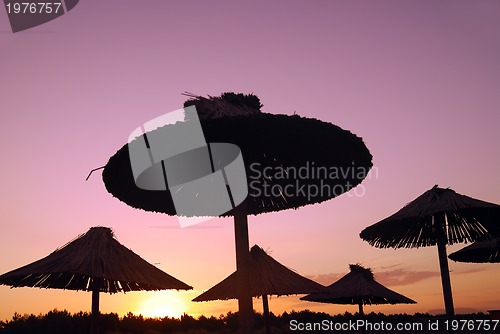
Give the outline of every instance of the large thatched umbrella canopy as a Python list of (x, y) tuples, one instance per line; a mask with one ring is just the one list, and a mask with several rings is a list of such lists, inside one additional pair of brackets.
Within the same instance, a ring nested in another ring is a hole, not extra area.
[(116, 292), (163, 290), (167, 289), (188, 290), (192, 287), (173, 277), (144, 260), (138, 255), (118, 242), (115, 238), (111, 229), (106, 227), (92, 227), (89, 231), (43, 258), (32, 263), (6, 273), (0, 276), (0, 284), (8, 285), (14, 287), (32, 287), (92, 291), (92, 308), (93, 318), (97, 319), (99, 300), (99, 292), (117, 293)]
[(424, 247), (437, 245), (439, 257), (446, 311), (448, 316), (454, 316), (452, 295), (446, 251), (446, 245), (463, 242), (472, 242), (490, 233), (498, 235), (500, 231), (500, 205), (490, 203), (459, 194), (449, 188), (445, 189), (435, 186), (391, 216), (373, 225), (366, 228), (360, 233), (360, 237), (376, 247), (385, 248), (391, 247), (396, 248)]
[[(184, 107), (195, 105), (206, 143), (227, 143), (238, 146), (242, 155), (248, 195), (242, 203), (219, 215), (233, 215), (235, 222), (237, 269), (246, 272), (250, 260), (248, 238), (247, 215), (283, 210), (321, 202), (340, 195), (359, 184), (367, 175), (372, 165), (372, 157), (361, 138), (332, 124), (305, 117), (262, 113), (260, 100), (256, 96), (230, 93), (225, 93), (218, 97), (205, 97), (191, 95)], [(152, 191), (139, 188), (135, 182), (130, 160), (129, 143), (111, 157), (104, 169), (103, 180), (108, 191), (122, 201), (133, 207), (173, 215), (177, 214), (172, 195), (169, 191)], [(249, 293), (247, 275), (240, 275), (241, 284), (239, 302), (241, 332), (251, 332), (252, 300)], [(156, 128), (140, 136), (130, 143), (133, 147), (137, 141), (149, 143), (147, 138), (158, 138), (180, 132), (190, 119)], [(200, 204), (189, 213), (189, 209), (181, 214), (199, 216), (212, 215), (209, 210), (204, 214)], [(163, 160), (152, 165), (150, 170), (165, 171), (169, 161)], [(218, 170), (217, 161), (210, 157), (211, 171)], [(197, 197), (198, 193), (196, 189), (192, 192), (191, 199)], [(183, 192), (188, 190), (177, 187)]]
[(371, 269), (356, 265), (350, 264), (350, 272), (332, 284), (326, 287), (325, 291), (321, 293), (315, 293), (299, 298), (302, 300), (325, 303), (358, 305), (360, 314), (363, 314), (363, 305), (380, 304), (416, 303), (415, 301), (391, 290), (376, 281)]
[[(321, 202), (340, 195), (359, 184), (366, 176), (372, 165), (372, 157), (361, 138), (335, 125), (315, 119), (285, 115), (268, 114), (260, 111), (260, 101), (256, 96), (230, 93), (226, 93), (219, 97), (208, 98), (198, 97), (186, 101), (185, 107), (195, 105), (199, 116), (206, 143), (229, 143), (237, 145), (241, 149), (245, 167), (249, 194), (246, 201), (246, 210), (248, 214), (258, 214), (288, 209)], [(177, 214), (170, 192), (145, 190), (136, 186), (130, 162), (129, 147), (127, 143), (110, 158), (103, 172), (103, 180), (108, 191), (122, 201), (135, 208), (173, 215)], [(156, 129), (145, 135), (149, 137), (158, 136), (163, 132), (175, 131), (176, 127), (182, 127), (182, 121)], [(235, 214), (232, 210), (225, 213), (226, 217)]]
[(500, 238), (494, 238), (494, 239), (478, 241), (453, 253), (449, 255), (449, 258), (454, 261), (462, 262), (477, 263), (500, 263)]
[[(253, 297), (262, 296), (263, 300), (264, 312), (266, 319), (266, 324), (268, 327), (268, 304), (267, 295), (273, 295), (280, 296), (284, 295), (303, 294), (324, 291), (325, 287), (305, 277), (286, 267), (267, 254), (260, 246), (254, 245), (249, 252), (251, 257), (249, 274), (250, 292)], [(192, 300), (198, 302), (202, 301), (225, 300), (238, 298), (238, 270), (219, 283), (194, 299)]]

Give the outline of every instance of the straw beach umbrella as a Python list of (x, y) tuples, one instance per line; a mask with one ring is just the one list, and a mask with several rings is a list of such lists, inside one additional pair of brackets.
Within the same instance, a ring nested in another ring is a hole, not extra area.
[(500, 238), (496, 238), (494, 239), (477, 241), (472, 244), (457, 251), (453, 253), (448, 256), (451, 260), (460, 262), (479, 263), (500, 263)]
[[(218, 97), (205, 97), (191, 95), (184, 107), (195, 105), (206, 143), (229, 143), (237, 146), (241, 151), (248, 194), (242, 203), (222, 214), (217, 215), (234, 217), (237, 271), (244, 273), (240, 276), (238, 300), (241, 332), (252, 332), (252, 299), (250, 294), (248, 277), (250, 257), (249, 251), (247, 215), (284, 210), (325, 201), (348, 191), (360, 183), (366, 176), (372, 165), (372, 157), (361, 138), (332, 124), (305, 117), (262, 113), (260, 100), (254, 95), (225, 93)], [(132, 207), (177, 216), (171, 192), (143, 190), (136, 185), (130, 161), (129, 147), (127, 143), (110, 158), (103, 171), (103, 180), (107, 189), (111, 194)], [(147, 142), (147, 138), (158, 137), (162, 134), (171, 134), (180, 131), (186, 122), (179, 122), (149, 131), (130, 143), (141, 140)], [(193, 209), (192, 216), (213, 216), (209, 209), (205, 214), (201, 205)], [(166, 168), (163, 160), (150, 167), (159, 171)], [(216, 160), (211, 158), (212, 171), (216, 169)], [(195, 198), (199, 193), (195, 190), (190, 197)]]
[(500, 205), (486, 202), (459, 194), (449, 188), (445, 189), (434, 186), (391, 216), (365, 229), (359, 234), (362, 239), (369, 242), (373, 246), (383, 248), (407, 248), (431, 246), (437, 245), (438, 251), (446, 312), (449, 317), (454, 316), (454, 311), (446, 249), (446, 245), (464, 242), (472, 242), (481, 238), (489, 233), (498, 235), (500, 228)]
[(92, 333), (98, 333), (99, 292), (115, 293), (119, 292), (163, 290), (167, 289), (186, 290), (192, 289), (192, 287), (169, 275), (146, 261), (116, 240), (111, 229), (106, 227), (92, 227), (89, 231), (43, 258), (32, 263), (6, 273), (0, 276), (0, 284), (8, 285), (12, 287), (32, 287), (92, 291)]
[[(281, 295), (303, 294), (324, 291), (325, 287), (287, 268), (267, 254), (260, 246), (254, 245), (250, 251), (251, 263), (250, 261), (249, 287), (252, 297), (262, 296), (264, 315), (266, 322), (266, 331), (270, 333), (269, 319), (268, 296), (271, 295), (283, 296)], [(225, 279), (199, 296), (192, 300), (198, 302), (202, 301), (225, 300), (238, 298), (238, 270)]]
[(416, 303), (415, 301), (391, 290), (376, 281), (371, 269), (356, 265), (350, 264), (350, 272), (331, 285), (327, 286), (324, 292), (310, 294), (299, 299), (314, 302), (328, 303), (335, 304), (344, 304), (359, 305), (359, 314), (363, 315), (363, 305), (380, 304), (397, 304), (402, 303), (409, 304)]

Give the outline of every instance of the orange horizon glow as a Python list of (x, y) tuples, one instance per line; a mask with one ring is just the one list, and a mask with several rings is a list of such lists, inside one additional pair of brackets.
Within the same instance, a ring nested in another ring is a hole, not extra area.
[[(129, 313), (150, 318), (180, 318), (184, 313), (197, 318), (201, 316), (216, 317), (238, 310), (236, 300), (201, 302), (190, 301), (204, 291), (168, 291), (116, 293), (112, 295), (101, 292), (100, 305), (101, 313), (117, 313), (121, 318)], [(390, 269), (385, 271), (375, 271), (375, 279), (393, 290), (417, 301), (417, 304), (377, 305), (364, 305), (365, 313), (372, 312), (390, 314), (405, 313), (409, 314), (420, 313), (444, 314), (444, 307), (439, 272), (405, 272), (405, 269)], [(481, 289), (493, 289), (496, 285), (500, 272), (495, 264), (486, 264), (480, 265), (462, 264), (458, 267), (450, 262), (452, 284), (456, 314), (485, 312), (497, 308), (497, 300), (495, 295), (483, 296), (480, 300), (476, 297)], [(91, 293), (79, 291), (24, 288), (9, 289), (8, 294), (16, 298), (25, 311), (13, 308), (9, 317), (4, 315), (0, 320), (9, 320), (15, 312), (22, 314), (28, 313), (43, 314), (56, 308), (60, 310), (65, 309), (73, 313), (81, 311), (90, 312)], [(277, 315), (285, 312), (307, 310), (327, 313), (332, 315), (357, 312), (357, 305), (343, 305), (308, 302), (299, 300), (302, 295), (293, 296), (269, 296), (270, 311)], [(348, 270), (344, 273), (308, 277), (322, 284), (326, 285), (346, 274)], [(38, 300), (37, 296), (44, 296), (45, 303), (36, 307), (26, 305), (27, 300)], [(262, 314), (262, 298), (253, 298), (254, 310)], [(480, 271), (487, 271), (489, 275), (483, 276), (479, 284), (472, 284)], [(397, 282), (393, 273), (399, 273), (397, 278), (402, 280)], [(82, 300), (88, 307), (82, 308)], [(51, 307), (56, 304), (60, 307)]]

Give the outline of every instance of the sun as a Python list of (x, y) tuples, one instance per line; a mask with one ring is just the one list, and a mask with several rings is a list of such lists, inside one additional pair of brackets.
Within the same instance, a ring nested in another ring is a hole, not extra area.
[(185, 299), (183, 294), (170, 292), (156, 292), (148, 297), (142, 302), (138, 313), (142, 314), (144, 317), (157, 318), (169, 317), (174, 318), (179, 318), (186, 312), (187, 308), (187, 303)]

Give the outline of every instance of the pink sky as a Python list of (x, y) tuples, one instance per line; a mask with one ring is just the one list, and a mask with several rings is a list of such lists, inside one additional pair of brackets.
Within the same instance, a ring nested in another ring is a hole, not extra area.
[[(415, 313), (444, 308), (436, 248), (381, 250), (370, 246), (358, 237), (360, 230), (399, 210), (402, 206), (436, 184), (481, 199), (500, 204), (500, 130), (500, 3), (496, 1), (380, 1), (254, 2), (246, 4), (225, 2), (108, 1), (84, 0), (69, 13), (50, 23), (12, 35), (5, 11), (0, 9), (0, 97), (1, 193), (0, 274), (43, 257), (94, 225), (112, 226), (119, 241), (161, 269), (195, 287), (195, 292), (134, 293), (102, 296), (102, 312), (218, 314), (236, 309), (236, 301), (195, 304), (188, 301), (226, 277), (235, 269), (233, 228), (230, 219), (216, 219), (192, 228), (178, 229), (177, 218), (135, 210), (107, 194), (99, 172), (85, 183), (89, 170), (101, 166), (126, 142), (129, 134), (141, 123), (182, 107), (184, 90), (207, 96), (229, 91), (258, 94), (268, 113), (298, 114), (334, 123), (361, 136), (373, 155), (377, 173), (360, 185), (363, 196), (343, 196), (325, 203), (282, 212), (250, 217), (250, 245), (259, 244), (280, 262), (326, 285), (348, 272), (348, 263), (359, 263), (372, 268), (380, 282), (417, 301), (416, 305), (367, 307), (367, 311)], [(493, 264), (462, 264), (449, 261), (456, 309), (484, 310), (500, 308), (499, 288), (500, 266)], [(90, 293), (0, 286), (0, 320), (10, 318), (13, 313), (40, 313), (53, 309), (90, 310)], [(272, 298), (271, 309), (278, 313), (306, 308), (333, 313), (356, 311), (356, 307), (300, 302), (297, 297)], [(458, 250), (464, 245), (453, 245), (447, 252)], [(254, 307), (261, 310), (260, 300)]]

